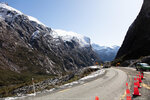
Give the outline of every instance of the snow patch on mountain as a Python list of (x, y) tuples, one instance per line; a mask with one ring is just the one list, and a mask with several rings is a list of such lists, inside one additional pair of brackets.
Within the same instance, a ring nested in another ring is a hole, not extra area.
[(120, 47), (115, 45), (110, 47), (105, 46), (101, 46), (97, 44), (92, 44), (92, 47), (95, 52), (100, 56), (101, 60), (106, 61), (112, 61), (115, 57)]
[[(0, 3), (0, 10), (1, 8), (0, 17), (4, 18), (2, 19), (7, 19), (7, 21), (11, 21), (16, 17), (19, 15), (22, 15), (27, 16), (30, 21), (33, 21), (41, 25), (46, 26), (44, 24), (35, 18), (31, 16), (27, 15), (25, 15), (21, 12), (16, 9), (9, 6), (5, 3)], [(15, 17), (14, 15), (15, 13)], [(14, 13), (11, 13), (12, 12)]]
[(9, 6), (5, 3), (0, 3), (0, 9), (3, 9), (1, 8), (6, 9), (10, 11), (13, 11), (14, 13), (14, 11), (19, 14), (23, 14), (23, 13), (14, 8), (13, 8)]
[(69, 41), (73, 40), (79, 43), (81, 47), (91, 46), (90, 45), (90, 38), (87, 37), (77, 33), (70, 31), (66, 31), (59, 29), (54, 29), (52, 34), (54, 38), (58, 38), (59, 37), (63, 39), (65, 41)]
[(97, 44), (93, 43), (92, 46), (94, 50), (104, 50), (102, 49), (113, 50), (111, 49), (115, 50), (113, 49), (117, 50), (116, 49), (118, 50), (120, 47), (116, 45), (110, 46), (111, 47), (107, 46), (101, 46)]
[(10, 22), (13, 21), (14, 18), (19, 15), (21, 15), (23, 14), (19, 11), (3, 3), (0, 3), (0, 15), (1, 19), (6, 20)]
[(93, 43), (92, 46), (94, 50), (98, 50), (107, 49), (107, 47), (105, 46), (100, 46), (98, 45)]
[(28, 15), (27, 17), (28, 17), (30, 21), (32, 21), (37, 22), (37, 23), (42, 25), (45, 26), (44, 24), (37, 19), (33, 17)]
[(39, 36), (40, 31), (39, 30), (35, 31), (32, 35), (32, 39), (38, 38)]

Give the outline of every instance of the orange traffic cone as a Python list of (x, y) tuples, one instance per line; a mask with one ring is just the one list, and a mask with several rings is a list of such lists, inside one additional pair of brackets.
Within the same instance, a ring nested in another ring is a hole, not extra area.
[(128, 83), (126, 81), (126, 88), (128, 88)]
[[(141, 88), (138, 75), (137, 76), (137, 84), (138, 88)], [(136, 84), (135, 82), (134, 84)]]
[(128, 88), (128, 83), (126, 83), (126, 94), (130, 94), (130, 90)]
[(142, 83), (141, 76), (140, 74), (139, 77), (139, 82)]
[(141, 73), (141, 79), (143, 79), (143, 73)]
[(134, 91), (133, 95), (140, 96), (142, 95), (140, 94), (137, 86), (134, 86)]
[(126, 94), (130, 94), (130, 91), (127, 87), (126, 92)]
[(143, 75), (144, 77), (143, 72), (144, 71), (140, 71), (139, 74), (141, 79), (143, 79)]
[(138, 81), (135, 77), (134, 79), (134, 85), (137, 85), (138, 87)]
[(128, 83), (126, 83), (126, 92), (127, 96), (126, 94), (126, 100), (131, 100), (131, 98), (130, 91), (128, 87)]
[(126, 100), (132, 100), (131, 97), (131, 96), (132, 95), (128, 94), (127, 93)]
[(137, 84), (136, 78), (134, 78), (134, 90), (133, 95), (137, 96), (141, 96), (141, 94), (139, 92)]
[(97, 96), (96, 95), (95, 100), (99, 100), (99, 97)]

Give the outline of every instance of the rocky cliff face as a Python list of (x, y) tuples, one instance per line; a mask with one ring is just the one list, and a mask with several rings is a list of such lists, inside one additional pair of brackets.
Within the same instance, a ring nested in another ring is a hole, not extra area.
[(142, 56), (145, 56), (150, 55), (150, 1), (148, 0), (144, 0), (144, 2), (141, 10), (139, 14), (136, 19), (130, 27), (125, 38), (123, 43), (116, 57), (117, 58), (123, 57), (122, 58), (123, 60), (136, 59)]
[[(94, 64), (95, 61), (99, 61), (99, 59), (92, 50), (91, 45), (89, 44), (81, 45), (82, 41), (83, 42), (80, 38), (72, 36), (73, 37), (68, 40), (64, 41), (64, 39), (62, 36), (56, 35), (57, 32), (48, 27), (47, 27), (35, 19), (29, 16), (25, 15), (19, 11), (6, 5), (7, 4), (0, 3), (0, 71), (2, 75), (1, 74), (0, 77), (0, 86), (8, 83), (9, 85), (9, 78), (18, 77), (15, 81), (17, 80), (21, 81), (22, 79), (24, 81), (21, 76), (22, 74), (24, 77), (24, 74), (29, 75), (46, 75), (62, 75), (70, 72), (74, 72), (79, 69), (83, 67), (89, 66)], [(4, 75), (3, 77), (1, 76), (6, 73), (4, 72), (8, 72), (8, 76)], [(86, 41), (88, 38), (83, 37)], [(13, 74), (13, 73), (17, 73), (18, 74)]]

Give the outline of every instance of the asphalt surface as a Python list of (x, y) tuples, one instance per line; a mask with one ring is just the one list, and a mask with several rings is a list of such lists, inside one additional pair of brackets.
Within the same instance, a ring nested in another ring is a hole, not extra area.
[[(138, 70), (137, 72), (135, 68), (123, 67), (119, 67), (116, 69), (119, 69), (127, 73), (128, 77), (128, 81), (131, 94), (132, 99), (133, 100), (150, 100), (150, 72), (144, 72), (144, 79), (143, 79), (141, 84), (140, 82), (141, 88), (139, 88), (139, 94), (140, 92), (141, 96), (133, 96), (132, 94), (134, 91), (133, 92), (134, 86), (134, 76), (135, 78), (138, 73), (139, 73)], [(125, 96), (127, 96), (125, 94), (123, 95), (121, 100), (125, 100)]]
[(98, 96), (99, 98), (99, 100), (120, 100), (125, 91), (126, 85), (125, 85), (127, 81), (128, 80), (127, 75), (125, 72), (115, 68), (108, 68), (110, 69), (106, 69), (106, 74), (102, 77), (96, 79), (92, 81), (85, 83), (81, 85), (76, 86), (62, 90), (52, 93), (39, 95), (32, 97), (24, 98), (20, 100), (95, 100), (95, 96)]

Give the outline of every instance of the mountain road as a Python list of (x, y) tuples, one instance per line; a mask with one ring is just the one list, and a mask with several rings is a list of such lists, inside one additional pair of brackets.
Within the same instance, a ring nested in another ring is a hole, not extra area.
[(108, 68), (107, 70), (106, 68), (106, 73), (105, 75), (94, 80), (89, 82), (84, 83), (84, 84), (71, 87), (72, 88), (67, 88), (63, 90), (58, 91), (53, 93), (50, 93), (42, 94), (31, 97), (22, 98), (21, 100), (95, 100), (95, 97), (98, 96), (100, 100), (120, 100), (122, 95), (124, 94), (126, 86), (125, 84), (126, 84), (128, 78), (126, 73), (118, 69), (114, 68)]

